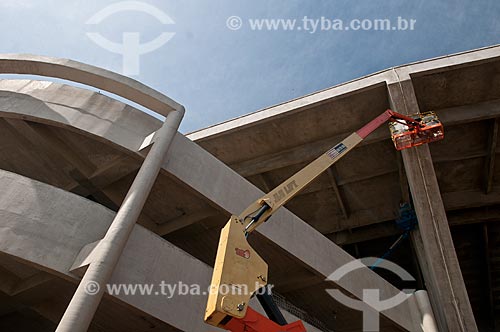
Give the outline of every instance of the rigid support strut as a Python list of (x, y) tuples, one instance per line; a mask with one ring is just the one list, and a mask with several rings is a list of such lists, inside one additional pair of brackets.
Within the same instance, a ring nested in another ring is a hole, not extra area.
[[(94, 259), (90, 264), (63, 316), (55, 332), (86, 332), (103, 296), (106, 284), (111, 277), (136, 222), (140, 214), (174, 138), (184, 114), (184, 109), (181, 105), (176, 111), (169, 112), (164, 123), (157, 133), (157, 137), (143, 163), (112, 223), (104, 237), (99, 244)], [(90, 294), (87, 290), (90, 285), (99, 290), (95, 293)]]

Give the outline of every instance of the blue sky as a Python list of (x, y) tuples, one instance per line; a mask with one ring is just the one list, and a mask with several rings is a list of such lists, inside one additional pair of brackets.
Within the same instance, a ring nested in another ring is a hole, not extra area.
[[(164, 25), (150, 15), (140, 12), (121, 12), (110, 16), (94, 27), (86, 21), (105, 6), (121, 1), (74, 0), (0, 0), (0, 53), (27, 53), (69, 58), (118, 72), (122, 71), (122, 55), (109, 52), (93, 42), (85, 33), (97, 32), (110, 41), (121, 43), (123, 32), (140, 32), (141, 43), (153, 40), (163, 32), (175, 32), (173, 38), (156, 50), (140, 57), (140, 73), (134, 78), (166, 94), (186, 106), (187, 112), (181, 128), (181, 132), (188, 132), (248, 113), (396, 65), (500, 43), (500, 0), (461, 1), (453, 0), (301, 0), (229, 0), (213, 1), (195, 0), (160, 1), (144, 0), (172, 18), (175, 24)], [(340, 19), (346, 22), (353, 19), (391, 19), (393, 23), (399, 17), (416, 20), (414, 31), (302, 31), (254, 31), (249, 26), (248, 19), (295, 19), (300, 22), (304, 16), (315, 19)], [(241, 29), (234, 31), (227, 28), (226, 21), (232, 15), (241, 17), (243, 24)]]

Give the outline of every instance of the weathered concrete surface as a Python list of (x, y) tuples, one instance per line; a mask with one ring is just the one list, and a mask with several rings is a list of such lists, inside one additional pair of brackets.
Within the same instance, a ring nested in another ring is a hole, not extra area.
[[(274, 186), (366, 122), (390, 106), (385, 83), (393, 79), (389, 70), (374, 75), (347, 83), (277, 106), (187, 135), (261, 189)], [(446, 181), (445, 190), (456, 191), (458, 183), (444, 176), (455, 173), (449, 171), (452, 162), (464, 159), (471, 171), (459, 184), (468, 188), (475, 185), (477, 175), (484, 169), (477, 166), (485, 152), (481, 144), (488, 129), (472, 109), (484, 103), (498, 104), (499, 95), (496, 74), (498, 65), (495, 61), (500, 55), (498, 46), (482, 50), (410, 65), (419, 95), (419, 102), (426, 102), (425, 110), (436, 110), (443, 119), (447, 132), (447, 140), (430, 146), (441, 179)], [(367, 144), (356, 149), (335, 167), (340, 188), (340, 195), (348, 211), (348, 218), (344, 217), (341, 205), (332, 199), (334, 193), (326, 175), (321, 177), (302, 195), (294, 199), (287, 207), (323, 233), (332, 233), (394, 219), (397, 215), (397, 207), (400, 197), (398, 171), (395, 152), (390, 142), (387, 128), (382, 128), (367, 139)], [(491, 107), (490, 117), (498, 116), (498, 107)], [(468, 149), (460, 154), (459, 147)], [(468, 106), (469, 110), (459, 111)], [(453, 139), (458, 144), (450, 144)], [(466, 105), (472, 102), (478, 105)]]
[[(193, 192), (224, 213), (237, 213), (242, 210), (252, 201), (263, 195), (261, 191), (204, 150), (179, 133), (175, 138), (168, 159), (163, 166), (167, 174), (183, 184), (185, 188)], [(352, 257), (313, 228), (285, 209), (273, 216), (272, 221), (261, 228), (259, 233), (313, 271), (321, 278), (326, 278), (339, 267), (352, 260)], [(80, 118), (61, 116), (67, 121), (63, 124), (54, 121), (51, 98), (58, 98), (48, 93), (43, 97), (48, 101), (34, 100), (37, 104), (36, 111), (24, 115), (23, 94), (15, 93), (4, 97), (9, 101), (9, 117), (26, 119), (37, 122), (45, 122), (50, 119), (52, 125), (66, 127), (70, 126), (91, 137), (99, 126), (100, 121), (94, 116), (91, 121), (73, 121)], [(364, 288), (379, 288), (383, 298), (391, 297), (398, 290), (366, 268), (351, 274), (350, 278), (344, 278), (338, 282), (338, 286), (361, 298)], [(405, 302), (397, 307), (387, 310), (383, 314), (393, 321), (409, 330), (415, 329), (416, 320), (411, 319), (413, 312), (409, 303)], [(102, 130), (99, 134), (101, 140), (108, 140), (118, 146), (130, 149), (139, 147), (144, 139), (138, 138), (136, 142), (122, 141), (117, 134), (109, 136), (110, 130)], [(92, 114), (93, 104), (89, 104), (85, 110)], [(64, 114), (65, 109), (57, 109), (58, 112)], [(26, 88), (26, 93), (31, 94), (31, 89)], [(278, 256), (274, 256), (277, 261), (283, 260)], [(161, 200), (157, 204), (164, 204)], [(146, 153), (141, 151), (141, 156)], [(303, 240), (308, 236), (308, 241)], [(3, 89), (7, 88), (5, 83)]]
[[(386, 129), (381, 128), (364, 145), (356, 149), (331, 170), (339, 192), (333, 192), (331, 177), (324, 176), (286, 206), (315, 229), (302, 225), (300, 220), (282, 213), (262, 229), (262, 243), (257, 236), (258, 246), (267, 249), (266, 258), (275, 269), (272, 273), (288, 298), (292, 298), (327, 318), (331, 318), (331, 307), (326, 298), (327, 308), (316, 309), (315, 303), (308, 303), (304, 295), (308, 290), (320, 297), (321, 280), (349, 255), (337, 254), (338, 248), (326, 242), (318, 231), (334, 239), (336, 232), (343, 232), (354, 238), (357, 230), (394, 219), (397, 215), (397, 206), (406, 189), (403, 182), (404, 170), (397, 164), (397, 156), (390, 143)], [(264, 191), (268, 190), (349, 133), (383, 111), (390, 105), (386, 83), (393, 82), (393, 71), (389, 70), (350, 82), (188, 135), (200, 145)], [(485, 195), (482, 187), (485, 157), (494, 161), (498, 149), (487, 149), (489, 121), (499, 116), (499, 69), (500, 47), (494, 47), (399, 67), (401, 77), (396, 80), (412, 79), (421, 110), (436, 110), (446, 126), (446, 141), (433, 144), (430, 149), (445, 208), (458, 214), (465, 209), (496, 206), (500, 203), (498, 163), (490, 168), (491, 192)], [(238, 212), (261, 193), (200, 148), (180, 136), (174, 142), (179, 157), (185, 164), (173, 159), (166, 162), (158, 184), (147, 204), (148, 229), (156, 231), (155, 224), (175, 224), (177, 231), (168, 235), (168, 239), (210, 264), (218, 231), (229, 213)], [(49, 124), (82, 134), (82, 153), (95, 163), (88, 177), (113, 203), (119, 204), (128, 173), (111, 173), (117, 181), (112, 184), (106, 183), (104, 175), (113, 163), (99, 163), (89, 151), (91, 146), (116, 157), (116, 165), (128, 165), (129, 161), (120, 162), (118, 150), (140, 161), (141, 157), (135, 154), (149, 134), (156, 129), (153, 120), (149, 129), (127, 141), (125, 137), (127, 129), (141, 128), (127, 122), (131, 115), (119, 114), (120, 103), (110, 108), (117, 112), (100, 112), (108, 118), (109, 114), (123, 122), (123, 130), (93, 116), (97, 111), (93, 98), (103, 102), (104, 98), (82, 92), (65, 95), (59, 108), (64, 108), (65, 102), (80, 103), (82, 109), (61, 110), (48, 99), (56, 100), (59, 88), (54, 84), (50, 89), (33, 89), (33, 83), (29, 83), (25, 94), (34, 96), (50, 108), (25, 119), (39, 123), (56, 108), (63, 120), (53, 119)], [(359, 253), (378, 255), (391, 245), (390, 237), (363, 245), (359, 243)], [(22, 127), (18, 123), (26, 110), (17, 110), (17, 114), (7, 113), (13, 120), (5, 126), (0, 122), (2, 128)], [(158, 188), (171, 185), (179, 195), (166, 201)], [(64, 115), (72, 112), (80, 119), (77, 127), (71, 119), (67, 123)], [(11, 167), (22, 174), (34, 176), (16, 162)], [(304, 242), (304, 237), (296, 235), (303, 230), (311, 241), (295, 249), (295, 244)], [(310, 256), (308, 245), (312, 242), (327, 246), (313, 249)], [(480, 298), (477, 288), (473, 282), (468, 290)], [(11, 95), (12, 108), (26, 97), (18, 96), (17, 102)], [(49, 129), (66, 138), (75, 139), (59, 130)], [(48, 173), (46, 182), (51, 183), (59, 181)], [(30, 124), (34, 128), (41, 131), (50, 127)], [(136, 116), (139, 122), (148, 121), (146, 116)], [(84, 182), (73, 179), (73, 184), (81, 187)], [(371, 233), (361, 238), (376, 238), (377, 234)], [(471, 217), (467, 223), (477, 222), (479, 217)], [(231, 184), (223, 191), (216, 189), (227, 184)], [(470, 276), (473, 267), (468, 263), (467, 268)], [(4, 144), (6, 151), (17, 153)], [(5, 89), (17, 91), (10, 84)], [(1, 165), (9, 165), (9, 160), (3, 160)], [(336, 254), (338, 258), (333, 259), (327, 254)], [(91, 140), (103, 143), (91, 145)], [(106, 204), (101, 196), (97, 201)], [(335, 319), (329, 322), (338, 327)], [(315, 250), (323, 250), (318, 257)], [(179, 223), (185, 223), (186, 227), (180, 228)]]
[[(230, 212), (235, 214), (244, 209), (248, 205), (248, 201), (254, 201), (265, 194), (253, 186), (233, 171), (228, 170), (222, 163), (212, 156), (203, 152), (202, 148), (192, 145), (190, 150), (191, 142), (182, 136), (177, 136), (172, 149), (172, 158), (165, 166), (169, 172), (198, 190), (203, 195)], [(339, 247), (286, 209), (281, 209), (268, 222), (260, 227), (257, 231), (272, 242), (291, 254), (322, 276), (327, 277), (338, 268), (354, 259)], [(337, 283), (339, 287), (362, 299), (363, 289), (380, 289), (381, 298), (388, 298), (394, 295), (397, 291), (394, 287), (380, 278), (373, 272), (367, 268), (358, 270), (350, 274), (348, 278), (343, 278)], [(411, 306), (407, 301), (398, 306), (387, 310), (382, 314), (409, 330), (416, 330), (413, 319)], [(193, 165), (187, 169), (185, 165)]]
[(108, 283), (113, 273), (132, 232), (137, 222), (159, 173), (163, 163), (168, 153), (185, 113), (184, 107), (180, 106), (174, 111), (170, 112), (156, 135), (157, 137), (144, 160), (113, 220), (106, 233), (94, 252), (94, 256), (80, 282), (57, 327), (56, 332), (86, 332), (90, 326), (104, 294), (105, 289), (98, 289), (94, 294), (89, 294), (87, 288), (88, 283), (96, 283), (101, 286)]
[[(23, 117), (28, 118), (32, 117), (39, 118), (41, 123), (55, 125), (80, 131), (87, 131), (100, 140), (114, 143), (126, 150), (138, 151), (145, 137), (160, 128), (161, 122), (154, 118), (146, 116), (132, 107), (122, 103), (118, 103), (106, 96), (91, 91), (48, 82), (25, 80), (0, 80), (0, 108), (3, 117), (11, 117), (16, 118)], [(136, 123), (141, 123), (140, 127)]]
[[(62, 278), (77, 282), (77, 277), (69, 272), (80, 250), (86, 245), (103, 237), (114, 216), (114, 212), (81, 197), (39, 182), (5, 171), (0, 171), (0, 186), (4, 189), (0, 194), (0, 216), (2, 223), (0, 230), (0, 252), (17, 258), (28, 264)], [(122, 294), (114, 296), (118, 300), (183, 331), (212, 331), (216, 329), (204, 324), (202, 320), (206, 302), (206, 296), (212, 272), (211, 268), (153, 233), (138, 225), (134, 229), (110, 281), (112, 285), (128, 284), (155, 285), (153, 294), (148, 296)], [(171, 298), (161, 295), (161, 281), (171, 286), (183, 284), (189, 287), (193, 295), (176, 294)], [(320, 331), (315, 328), (306, 324), (309, 331)], [(294, 315), (286, 314), (293, 319)]]
[[(402, 66), (384, 71), (216, 125), (187, 135), (201, 146), (264, 191), (268, 191), (322, 153), (391, 105), (391, 97), (387, 87), (411, 82), (415, 90), (414, 100), (405, 97), (404, 102), (414, 105), (413, 111), (437, 111), (445, 127), (445, 140), (428, 146), (440, 191), (433, 190), (433, 195), (441, 195), (445, 212), (454, 214), (453, 227), (466, 226), (474, 230), (468, 239), (454, 234), (446, 236), (445, 250), (450, 256), (454, 255), (452, 240), (459, 241), (457, 252), (461, 263), (450, 261), (457, 287), (459, 307), (468, 322), (472, 322), (468, 294), (477, 320), (483, 320), (484, 328), (490, 328), (495, 314), (484, 314), (485, 310), (498, 313), (499, 298), (494, 289), (499, 285), (490, 279), (498, 275), (498, 267), (491, 272), (486, 272), (498, 257), (482, 247), (483, 240), (475, 238), (476, 229), (484, 222), (483, 213), (499, 207), (500, 168), (496, 160), (498, 156), (498, 118), (500, 114), (500, 46), (486, 48)], [(393, 224), (400, 201), (408, 193), (405, 171), (389, 139), (387, 128), (381, 128), (362, 145), (339, 162), (332, 170), (334, 181), (325, 174), (287, 205), (288, 209), (319, 231), (344, 244), (350, 253), (361, 255), (380, 255), (393, 243), (395, 234), (401, 233)], [(412, 248), (408, 246), (404, 257), (398, 258), (403, 266), (412, 258)], [(286, 295), (291, 296), (300, 292), (300, 285), (287, 289)], [(456, 217), (474, 212), (477, 216), (458, 221)], [(422, 268), (433, 265), (429, 259), (423, 259)], [(467, 292), (463, 287), (460, 266), (464, 276)], [(438, 307), (446, 308), (444, 300)], [(438, 290), (431, 291), (431, 298)], [(477, 274), (490, 275), (484, 278)]]

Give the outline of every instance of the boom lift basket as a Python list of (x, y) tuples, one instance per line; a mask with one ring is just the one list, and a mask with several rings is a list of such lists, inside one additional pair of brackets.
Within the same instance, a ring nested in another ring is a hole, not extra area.
[(406, 121), (399, 119), (389, 122), (389, 126), (391, 134), (391, 137), (397, 150), (401, 150), (440, 140), (444, 138), (444, 133), (442, 124), (434, 112), (426, 112), (428, 113), (410, 115), (412, 119), (420, 120), (420, 126), (408, 125)]

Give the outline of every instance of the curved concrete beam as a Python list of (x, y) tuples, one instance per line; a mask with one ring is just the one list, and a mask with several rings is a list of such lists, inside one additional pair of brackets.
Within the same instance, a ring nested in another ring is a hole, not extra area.
[[(101, 239), (114, 218), (115, 213), (91, 201), (48, 185), (5, 171), (0, 171), (0, 186), (5, 189), (0, 194), (0, 216), (2, 223), (0, 230), (0, 252), (10, 255), (72, 281), (77, 283), (77, 277), (68, 272), (81, 249), (87, 244)], [(159, 284), (162, 280), (173, 285), (180, 282), (191, 285), (196, 283), (206, 288), (211, 272), (210, 268), (176, 247), (140, 226), (136, 226), (119, 263), (111, 279), (109, 284)], [(186, 296), (178, 296), (170, 299), (166, 296), (153, 296), (117, 296), (118, 299), (179, 329), (186, 331), (208, 331), (201, 318), (198, 322), (191, 317), (197, 313), (203, 317), (205, 299)], [(182, 273), (178, 266), (182, 266), (191, 273)]]
[[(138, 151), (146, 137), (160, 128), (162, 122), (130, 106), (99, 93), (57, 83), (28, 80), (0, 80), (0, 117), (23, 119), (46, 124), (78, 132), (83, 135), (88, 136), (101, 141), (105, 141), (113, 144), (122, 150), (129, 153)], [(72, 98), (67, 98), (68, 94)]]
[(172, 111), (182, 109), (182, 106), (168, 97), (153, 89), (137, 81), (122, 75), (103, 69), (71, 60), (58, 58), (25, 54), (0, 54), (0, 74), (18, 74), (37, 75), (58, 78), (80, 83), (113, 93), (143, 106), (153, 111), (165, 116)]

